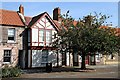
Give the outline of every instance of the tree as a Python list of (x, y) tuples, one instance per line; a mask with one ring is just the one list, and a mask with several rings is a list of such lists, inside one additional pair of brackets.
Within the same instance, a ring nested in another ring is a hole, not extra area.
[[(72, 48), (73, 52), (75, 52), (79, 53), (79, 56), (80, 54), (82, 58), (81, 69), (86, 69), (85, 62), (85, 56), (91, 53), (92, 55), (92, 52), (94, 56), (94, 53), (98, 52), (106, 54), (111, 54), (109, 53), (117, 52), (119, 48), (119, 46), (118, 41), (119, 41), (117, 36), (115, 36), (114, 31), (115, 33), (114, 29), (110, 28), (109, 27), (104, 29), (102, 28), (100, 28), (105, 22), (106, 19), (110, 17), (109, 16), (103, 15), (100, 13), (99, 15), (95, 14), (97, 15), (91, 15), (91, 14), (84, 17), (83, 17), (82, 21), (80, 18), (77, 22), (78, 22), (77, 25), (73, 25), (74, 20), (73, 18), (68, 16), (68, 12), (69, 13), (68, 11), (66, 14), (62, 16), (62, 22), (60, 28), (61, 26), (61, 30), (58, 33), (59, 37), (60, 36), (58, 40), (60, 40), (60, 43), (58, 44), (54, 44), (57, 45), (65, 45), (66, 48), (65, 49), (70, 51)], [(63, 48), (62, 46), (61, 48)]]

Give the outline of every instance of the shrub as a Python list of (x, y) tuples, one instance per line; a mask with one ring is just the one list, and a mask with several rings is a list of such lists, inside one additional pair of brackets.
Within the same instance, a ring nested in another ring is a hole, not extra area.
[(21, 71), (19, 67), (11, 67), (5, 66), (2, 70), (2, 76), (3, 78), (10, 77), (16, 77), (20, 76), (21, 72)]

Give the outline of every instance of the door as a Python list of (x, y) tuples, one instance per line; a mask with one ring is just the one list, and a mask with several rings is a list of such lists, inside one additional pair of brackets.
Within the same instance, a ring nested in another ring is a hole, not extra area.
[(18, 65), (20, 68), (24, 68), (24, 61), (25, 63), (24, 59), (24, 55), (23, 50), (19, 50), (18, 59)]
[(66, 53), (64, 51), (62, 54), (62, 65), (65, 65), (66, 67)]

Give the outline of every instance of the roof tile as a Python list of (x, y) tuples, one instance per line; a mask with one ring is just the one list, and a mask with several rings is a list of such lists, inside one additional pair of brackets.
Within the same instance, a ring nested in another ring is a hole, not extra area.
[(17, 12), (16, 11), (12, 11), (0, 9), (0, 24), (4, 25), (8, 25), (19, 26), (24, 26), (24, 25), (19, 16)]

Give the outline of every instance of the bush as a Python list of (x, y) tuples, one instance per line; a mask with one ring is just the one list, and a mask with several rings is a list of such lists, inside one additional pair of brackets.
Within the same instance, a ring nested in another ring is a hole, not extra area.
[(21, 71), (19, 67), (11, 67), (5, 66), (2, 70), (2, 76), (3, 78), (10, 77), (16, 77), (20, 76), (21, 72)]

